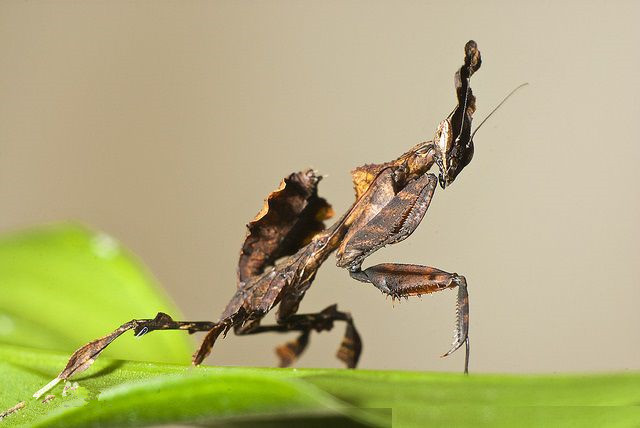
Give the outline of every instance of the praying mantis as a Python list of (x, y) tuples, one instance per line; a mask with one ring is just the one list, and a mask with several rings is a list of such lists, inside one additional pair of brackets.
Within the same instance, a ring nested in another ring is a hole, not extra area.
[[(347, 328), (336, 356), (350, 368), (356, 368), (362, 349), (362, 341), (351, 315), (332, 305), (317, 313), (297, 314), (298, 307), (312, 283), (320, 266), (335, 252), (338, 267), (346, 269), (352, 279), (371, 285), (393, 298), (405, 298), (457, 288), (455, 331), (451, 347), (443, 356), (451, 355), (464, 344), (466, 348), (464, 372), (469, 373), (469, 301), (466, 277), (433, 267), (414, 264), (384, 263), (362, 269), (364, 260), (382, 247), (400, 242), (410, 236), (422, 221), (438, 186), (447, 189), (472, 159), (474, 151), (472, 124), (476, 103), (469, 81), (481, 65), (481, 55), (476, 43), (471, 40), (464, 46), (464, 64), (456, 71), (454, 80), (458, 105), (438, 126), (433, 139), (416, 145), (393, 161), (356, 167), (352, 172), (356, 201), (333, 225), (325, 228), (324, 221), (332, 217), (334, 211), (326, 200), (318, 196), (318, 184), (322, 177), (310, 169), (291, 174), (266, 198), (263, 208), (248, 225), (248, 233), (241, 250), (237, 273), (237, 290), (217, 321), (174, 321), (169, 315), (159, 312), (154, 319), (133, 319), (111, 333), (87, 344), (75, 351), (60, 374), (33, 396), (39, 397), (58, 383), (86, 369), (111, 342), (130, 329), (139, 337), (155, 330), (184, 330), (190, 333), (207, 332), (202, 344), (193, 356), (192, 362), (198, 366), (211, 351), (218, 338), (232, 330), (237, 335), (251, 335), (265, 332), (296, 333), (298, 337), (275, 349), (282, 367), (293, 365), (307, 347), (311, 333), (332, 330), (336, 322), (344, 322)], [(277, 306), (276, 324), (264, 325), (260, 321)]]

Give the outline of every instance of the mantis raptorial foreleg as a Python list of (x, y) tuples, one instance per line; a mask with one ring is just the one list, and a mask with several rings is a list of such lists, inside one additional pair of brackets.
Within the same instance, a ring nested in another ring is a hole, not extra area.
[(460, 347), (463, 343), (466, 344), (466, 352), (464, 370), (468, 374), (469, 354), (469, 303), (466, 279), (455, 273), (448, 273), (436, 268), (410, 264), (397, 264), (387, 263), (373, 266), (364, 270), (351, 272), (351, 276), (358, 281), (371, 283), (384, 293), (395, 298), (419, 296), (436, 292), (451, 288), (458, 287), (456, 315), (456, 324), (452, 346), (443, 356), (448, 356)]

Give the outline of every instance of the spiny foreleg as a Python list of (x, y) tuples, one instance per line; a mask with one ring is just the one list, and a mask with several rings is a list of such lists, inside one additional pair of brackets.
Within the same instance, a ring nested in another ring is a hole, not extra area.
[(452, 346), (449, 351), (445, 353), (443, 357), (450, 355), (464, 344), (466, 345), (464, 372), (468, 373), (470, 347), (468, 334), (469, 330), (469, 303), (466, 278), (455, 273), (449, 273), (433, 267), (407, 264), (395, 264), (387, 263), (373, 266), (364, 270), (349, 272), (353, 278), (362, 282), (371, 283), (384, 293), (394, 298), (398, 298), (428, 294), (451, 288), (458, 287), (456, 314), (456, 324)]
[(356, 231), (344, 245), (344, 252), (338, 260), (339, 266), (348, 268), (352, 277), (363, 282), (371, 283), (383, 292), (395, 298), (431, 293), (458, 286), (457, 318), (453, 346), (445, 355), (449, 355), (466, 342), (467, 354), (465, 361), (465, 372), (468, 372), (468, 358), (469, 352), (468, 329), (469, 320), (468, 297), (465, 277), (453, 274), (435, 268), (417, 265), (395, 264), (381, 264), (362, 270), (360, 265), (367, 257), (382, 247), (402, 241), (413, 233), (422, 220), (432, 200), (437, 183), (435, 175), (429, 173), (410, 181), (381, 209), (379, 213)]

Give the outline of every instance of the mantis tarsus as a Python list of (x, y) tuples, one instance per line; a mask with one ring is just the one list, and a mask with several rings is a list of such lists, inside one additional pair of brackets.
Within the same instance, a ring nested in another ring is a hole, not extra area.
[[(73, 354), (64, 370), (50, 383), (33, 396), (39, 396), (59, 382), (87, 368), (112, 341), (131, 328), (138, 337), (154, 330), (181, 329), (191, 333), (208, 331), (199, 349), (193, 356), (193, 364), (200, 364), (210, 352), (218, 337), (232, 329), (238, 336), (267, 332), (299, 332), (296, 339), (276, 348), (281, 366), (290, 366), (306, 348), (311, 333), (331, 330), (336, 321), (346, 322), (346, 333), (336, 356), (352, 369), (357, 365), (362, 349), (361, 340), (350, 313), (339, 311), (335, 304), (317, 313), (297, 314), (300, 302), (311, 285), (320, 266), (335, 250), (338, 266), (347, 269), (353, 279), (373, 285), (386, 294), (396, 298), (426, 294), (457, 287), (457, 317), (452, 347), (444, 356), (449, 355), (465, 344), (466, 352), (464, 371), (468, 373), (469, 353), (469, 306), (466, 280), (464, 276), (421, 265), (386, 263), (362, 269), (362, 262), (379, 248), (405, 240), (418, 226), (426, 213), (438, 183), (443, 189), (451, 185), (461, 171), (473, 159), (472, 117), (476, 109), (475, 98), (470, 87), (470, 77), (481, 67), (481, 55), (474, 40), (465, 44), (465, 62), (455, 74), (457, 106), (438, 126), (433, 140), (417, 144), (398, 158), (389, 162), (362, 166), (352, 171), (356, 200), (347, 212), (330, 227), (325, 228), (323, 221), (333, 216), (331, 206), (317, 194), (317, 185), (321, 178), (314, 170), (308, 170), (291, 174), (282, 181), (279, 188), (268, 196), (261, 211), (248, 226), (248, 234), (240, 253), (237, 290), (218, 321), (185, 322), (175, 321), (167, 314), (160, 313), (153, 319), (138, 319), (127, 322), (110, 334), (84, 345)], [(276, 325), (260, 325), (262, 318), (278, 305)], [(439, 170), (438, 176), (430, 170), (435, 167)]]

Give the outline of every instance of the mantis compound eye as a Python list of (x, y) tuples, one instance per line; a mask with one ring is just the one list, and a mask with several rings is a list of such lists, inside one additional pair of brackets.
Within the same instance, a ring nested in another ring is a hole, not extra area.
[(450, 166), (447, 172), (448, 181), (449, 183), (453, 182), (459, 173), (471, 162), (474, 153), (474, 149), (473, 142), (469, 141), (466, 145), (457, 147), (454, 156), (451, 157), (450, 161)]

